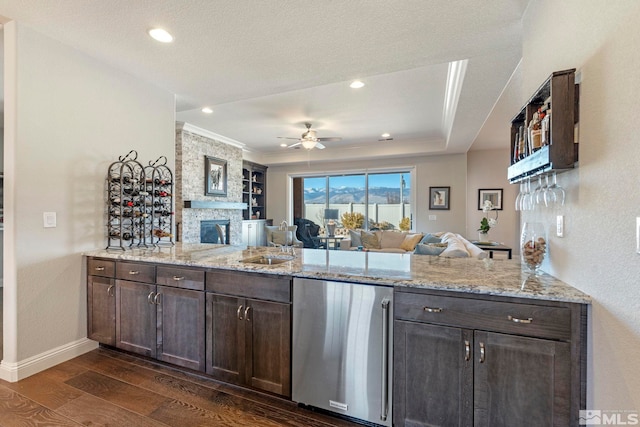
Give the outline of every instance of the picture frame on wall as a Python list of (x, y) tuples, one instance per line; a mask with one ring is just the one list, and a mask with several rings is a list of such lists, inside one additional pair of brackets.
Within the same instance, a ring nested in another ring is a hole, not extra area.
[(430, 197), (429, 208), (431, 210), (450, 210), (450, 187), (446, 187), (429, 187), (429, 193)]
[(483, 207), (486, 200), (490, 200), (494, 207), (493, 211), (494, 210), (503, 210), (503, 201), (502, 203), (503, 195), (503, 189), (478, 189), (478, 210), (483, 210)]
[(227, 161), (225, 160), (209, 156), (205, 156), (205, 195), (210, 196), (227, 196)]

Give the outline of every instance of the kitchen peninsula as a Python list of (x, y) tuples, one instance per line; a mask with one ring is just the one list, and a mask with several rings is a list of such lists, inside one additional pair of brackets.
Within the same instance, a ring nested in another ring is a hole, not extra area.
[(174, 247), (117, 251), (104, 250), (87, 253), (88, 315), (88, 336), (100, 343), (206, 373), (220, 380), (291, 397), (291, 361), (293, 282), (300, 278), (394, 287), (392, 409), (394, 426), (408, 423), (468, 425), (501, 425), (507, 418), (510, 425), (577, 425), (578, 410), (585, 408), (586, 348), (586, 312), (591, 298), (572, 287), (546, 274), (530, 278), (517, 260), (453, 259), (414, 255), (296, 249), (295, 258), (274, 248), (252, 248), (204, 244), (178, 245)]

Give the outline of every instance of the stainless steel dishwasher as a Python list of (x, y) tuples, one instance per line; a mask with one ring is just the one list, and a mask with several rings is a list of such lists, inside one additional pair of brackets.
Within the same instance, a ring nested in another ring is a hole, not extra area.
[(380, 286), (295, 278), (293, 286), (293, 326), (292, 401), (327, 410), (351, 417), (387, 426), (392, 426), (391, 400), (392, 360), (393, 288)]

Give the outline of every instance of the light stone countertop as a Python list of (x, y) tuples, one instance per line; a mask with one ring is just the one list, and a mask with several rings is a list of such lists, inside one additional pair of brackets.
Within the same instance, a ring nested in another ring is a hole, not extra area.
[(329, 280), (345, 281), (380, 285), (409, 287), (490, 295), (590, 304), (592, 298), (577, 289), (547, 274), (532, 276), (521, 267), (520, 260), (460, 258), (444, 258), (425, 255), (400, 254), (333, 250), (295, 249), (296, 259), (281, 264), (271, 265), (243, 263), (243, 259), (267, 254), (276, 256), (284, 255), (278, 248), (235, 246), (212, 244), (177, 244), (172, 247), (159, 247), (146, 249), (116, 250), (99, 250), (86, 253), (82, 255), (122, 260), (233, 270)]

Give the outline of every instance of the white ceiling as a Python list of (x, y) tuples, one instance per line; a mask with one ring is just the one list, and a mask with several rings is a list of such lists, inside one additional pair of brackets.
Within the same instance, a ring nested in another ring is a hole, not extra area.
[[(521, 18), (530, 0), (495, 0), (483, 3), (471, 0), (317, 0), (313, 1), (291, 0), (108, 0), (0, 0), (0, 14), (74, 47), (109, 64), (150, 81), (176, 94), (178, 119), (237, 141), (267, 164), (314, 160), (361, 158), (466, 152), (474, 143), (474, 150), (508, 145), (508, 119), (517, 108), (518, 78), (511, 79), (511, 89), (505, 89), (521, 57)], [(326, 143), (327, 149), (310, 153), (279, 147), (278, 136), (299, 137), (308, 120), (320, 137), (341, 136), (343, 141)], [(445, 110), (449, 62), (466, 60), (466, 70), (453, 85), (453, 109)], [(163, 45), (150, 39), (145, 30), (159, 25), (174, 34), (175, 42)], [(348, 82), (358, 78), (367, 84), (360, 90), (349, 89)], [(391, 133), (394, 141), (378, 141), (384, 131)], [(199, 110), (204, 106), (212, 107), (214, 114), (206, 115)]]

